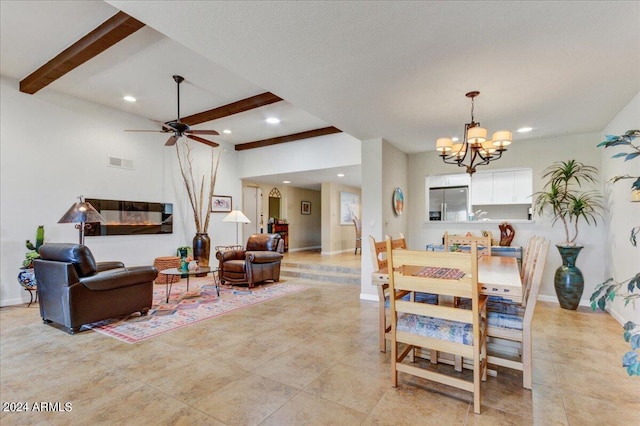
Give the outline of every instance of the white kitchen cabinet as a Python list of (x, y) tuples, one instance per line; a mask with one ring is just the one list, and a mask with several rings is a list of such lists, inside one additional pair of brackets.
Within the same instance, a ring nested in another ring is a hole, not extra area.
[(493, 173), (475, 173), (471, 179), (471, 205), (479, 205), (492, 204), (493, 196)]
[(433, 175), (429, 176), (429, 188), (441, 187), (470, 186), (470, 179), (469, 175), (465, 173), (460, 174), (440, 175)]
[(530, 204), (532, 191), (532, 169), (515, 169), (513, 170), (498, 170), (491, 172), (485, 172), (475, 173), (471, 180), (471, 195), (472, 205), (496, 205), (519, 204)]
[(514, 202), (517, 203), (528, 204), (532, 202), (532, 190), (533, 186), (532, 177), (532, 172), (529, 168), (529, 170), (519, 170), (515, 172), (514, 195)]

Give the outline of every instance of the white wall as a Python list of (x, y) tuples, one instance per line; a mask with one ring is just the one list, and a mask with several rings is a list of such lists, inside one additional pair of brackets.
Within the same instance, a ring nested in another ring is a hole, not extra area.
[[(640, 271), (640, 247), (633, 247), (629, 240), (631, 228), (640, 225), (640, 202), (630, 202), (631, 194), (630, 189), (632, 180), (623, 180), (614, 184), (610, 182), (606, 183), (605, 190), (609, 207), (609, 220), (605, 242), (606, 250), (605, 277), (613, 277), (618, 281), (628, 280)], [(620, 147), (601, 148), (603, 181), (609, 181), (613, 176), (623, 175), (640, 176), (640, 158), (625, 162), (623, 158), (612, 159), (612, 155), (621, 152), (632, 152), (628, 148)], [(604, 140), (606, 134), (620, 135), (629, 130), (640, 128), (640, 92), (630, 102), (607, 126), (604, 130), (600, 140)], [(625, 308), (622, 298), (616, 298), (610, 309), (611, 314), (622, 324), (629, 320), (640, 324), (640, 307), (630, 305)], [(638, 145), (640, 140), (636, 139), (634, 143)]]
[(339, 133), (307, 139), (266, 147), (240, 151), (238, 174), (242, 177), (246, 178), (276, 174), (314, 170), (361, 164), (360, 141), (345, 133)]
[[(362, 189), (363, 197), (363, 216), (361, 276), (361, 298), (368, 300), (377, 300), (377, 288), (371, 285), (371, 274), (373, 270), (373, 262), (371, 258), (368, 236), (373, 236), (377, 241), (381, 241), (387, 235), (393, 238), (398, 238), (400, 233), (406, 233), (407, 224), (411, 218), (408, 214), (407, 206), (414, 202), (413, 195), (409, 189), (407, 172), (408, 168), (408, 156), (386, 141), (380, 139), (363, 142), (363, 152), (363, 181)], [(392, 200), (393, 192), (396, 187), (400, 187), (404, 191), (405, 201), (405, 210), (403, 214), (397, 216), (394, 212)], [(371, 164), (364, 162), (371, 160)]]
[[(533, 192), (541, 191), (544, 183), (541, 178), (544, 169), (555, 161), (563, 161), (574, 159), (599, 168), (601, 167), (601, 154), (596, 146), (601, 139), (599, 132), (588, 134), (563, 136), (554, 138), (534, 139), (520, 142), (516, 139), (501, 159), (486, 166), (481, 166), (482, 170), (521, 167), (531, 167), (533, 171)], [(490, 230), (495, 237), (499, 237), (498, 223), (486, 224), (480, 222), (456, 224), (426, 223), (427, 212), (425, 206), (425, 176), (433, 174), (456, 173), (462, 170), (453, 165), (444, 164), (435, 152), (426, 152), (409, 156), (409, 191), (411, 198), (408, 208), (410, 221), (407, 232), (408, 246), (415, 249), (423, 249), (427, 243), (440, 243), (444, 231), (454, 232), (471, 231), (478, 235), (482, 229)], [(579, 228), (578, 243), (585, 246), (577, 260), (577, 265), (584, 275), (585, 287), (581, 303), (586, 305), (594, 288), (603, 278), (605, 252), (607, 251), (603, 244), (606, 229), (602, 219), (597, 227), (588, 227), (583, 222)], [(531, 235), (537, 234), (550, 239), (553, 245), (564, 241), (564, 232), (561, 224), (552, 225), (550, 218), (534, 216), (534, 223), (512, 223), (516, 233), (512, 246), (524, 246)], [(553, 284), (554, 271), (562, 264), (558, 250), (552, 247), (547, 260), (540, 291), (540, 300), (557, 301)]]
[[(164, 138), (157, 134), (127, 133), (124, 129), (150, 128), (148, 120), (44, 89), (35, 96), (19, 92), (17, 80), (2, 78), (0, 82), (0, 157), (1, 161), (0, 224), (0, 306), (28, 302), (28, 295), (17, 282), (17, 276), (26, 252), (25, 239), (34, 240), (37, 226), (45, 226), (45, 242), (76, 242), (79, 234), (72, 224), (57, 224), (58, 220), (75, 201), (78, 195), (95, 198), (174, 203), (174, 234), (164, 235), (87, 237), (86, 242), (98, 260), (121, 260), (128, 265), (152, 264), (155, 257), (174, 254), (177, 247), (191, 244), (195, 229), (177, 166), (174, 149), (165, 147)], [(236, 201), (241, 199), (241, 183), (234, 171), (237, 167), (237, 153), (228, 147), (223, 152), (215, 193), (232, 195)], [(223, 214), (212, 214), (209, 232), (213, 244), (235, 240), (235, 229), (221, 225)], [(124, 170), (106, 166), (108, 155), (133, 160), (135, 170)], [(209, 159), (209, 148), (196, 145), (198, 166), (205, 166)]]

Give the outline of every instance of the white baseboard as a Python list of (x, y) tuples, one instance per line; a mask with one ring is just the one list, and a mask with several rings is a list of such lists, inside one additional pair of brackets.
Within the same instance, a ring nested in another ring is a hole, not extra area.
[(0, 307), (3, 307), (17, 305), (28, 303), (30, 301), (19, 298), (13, 298), (11, 299), (6, 299), (0, 300)]
[[(539, 295), (538, 298), (539, 301), (549, 302), (557, 304), (559, 304), (559, 302), (556, 296), (543, 295)], [(578, 306), (589, 307), (589, 309), (591, 305), (588, 299), (581, 299)]]
[[(352, 249), (337, 250), (339, 251), (324, 252), (326, 251), (321, 252), (322, 255), (332, 255), (344, 253), (353, 252), (355, 251), (355, 248), (350, 248)], [(356, 255), (354, 252), (354, 256)]]
[(368, 294), (364, 293), (360, 293), (360, 299), (362, 300), (373, 301), (377, 303), (379, 300), (377, 295)]
[(291, 252), (294, 252), (307, 251), (321, 249), (321, 246), (311, 246), (309, 247), (295, 248), (291, 248), (287, 251)]

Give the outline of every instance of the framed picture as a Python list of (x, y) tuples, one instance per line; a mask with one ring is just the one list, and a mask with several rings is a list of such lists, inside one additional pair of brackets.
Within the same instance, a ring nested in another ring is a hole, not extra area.
[(307, 201), (301, 201), (301, 214), (306, 215), (310, 215), (311, 213), (311, 202)]
[(211, 212), (231, 212), (232, 208), (232, 196), (228, 196), (212, 195), (212, 205)]
[(340, 225), (353, 225), (353, 218), (359, 217), (359, 195), (347, 192), (340, 192)]
[(397, 216), (401, 215), (403, 211), (404, 207), (404, 195), (402, 190), (400, 187), (396, 187), (394, 190), (393, 194), (392, 201), (394, 212)]

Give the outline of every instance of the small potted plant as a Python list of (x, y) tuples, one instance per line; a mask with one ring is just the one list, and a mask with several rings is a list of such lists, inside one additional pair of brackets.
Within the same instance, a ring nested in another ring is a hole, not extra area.
[(546, 214), (553, 218), (553, 225), (559, 221), (563, 224), (565, 235), (565, 241), (561, 244), (556, 245), (562, 258), (563, 265), (556, 270), (554, 278), (554, 284), (561, 308), (575, 310), (580, 302), (584, 287), (584, 280), (581, 272), (575, 265), (577, 257), (583, 247), (576, 244), (579, 229), (578, 224), (582, 219), (588, 224), (597, 225), (596, 216), (601, 216), (604, 209), (602, 194), (595, 190), (582, 191), (582, 183), (593, 184), (597, 182), (598, 169), (575, 160), (555, 162), (545, 169), (542, 177), (547, 179), (543, 191), (535, 193), (534, 209), (538, 215), (542, 216)]

